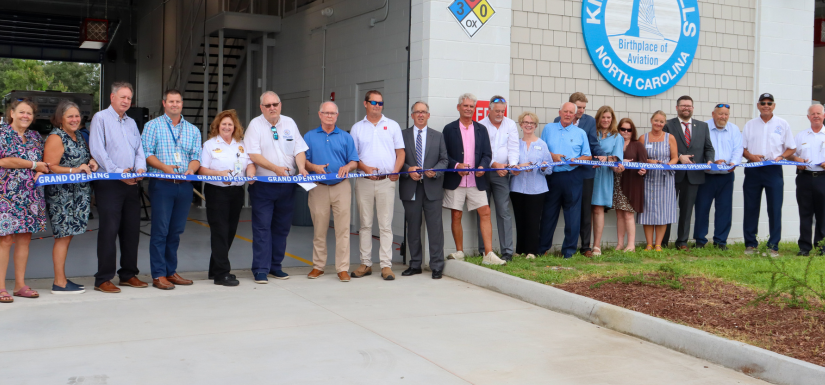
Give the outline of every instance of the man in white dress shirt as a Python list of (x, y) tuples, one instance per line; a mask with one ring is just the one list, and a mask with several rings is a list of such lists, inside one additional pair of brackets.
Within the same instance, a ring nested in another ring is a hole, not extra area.
[[(370, 176), (356, 179), (355, 184), (359, 209), (360, 225), (359, 236), (361, 265), (352, 274), (352, 278), (360, 278), (372, 274), (372, 228), (374, 214), (377, 210), (378, 225), (380, 235), (379, 246), (379, 256), (382, 279), (393, 281), (395, 277), (392, 271), (392, 244), (393, 240), (392, 225), (396, 186), (399, 175), (383, 176)], [(398, 173), (404, 164), (405, 152), (400, 126), (393, 120), (383, 116), (383, 96), (378, 90), (370, 90), (365, 94), (364, 104), (367, 114), (365, 118), (353, 125), (350, 134), (354, 140), (359, 159), (358, 168), (368, 175)]]
[[(745, 254), (753, 254), (758, 246), (757, 235), (759, 216), (761, 205), (762, 190), (765, 190), (769, 220), (769, 238), (767, 244), (772, 256), (778, 256), (778, 246), (781, 236), (782, 209), (784, 182), (782, 166), (778, 165), (746, 168), (743, 186), (744, 207), (743, 232), (746, 247)], [(744, 157), (750, 162), (759, 162), (765, 160), (784, 160), (794, 154), (796, 146), (791, 129), (787, 121), (774, 115), (775, 103), (774, 96), (769, 93), (762, 93), (757, 100), (760, 116), (746, 123), (743, 134)]]
[[(507, 101), (501, 96), (497, 95), (491, 98), (489, 106), (489, 115), (479, 122), (487, 128), (491, 146), (492, 156), (491, 168), (507, 168), (518, 164), (519, 154), (519, 135), (517, 125), (513, 120), (505, 116), (507, 109)], [(500, 246), (501, 260), (510, 261), (514, 252), (512, 214), (510, 210), (510, 179), (509, 172), (505, 170), (494, 172), (489, 172), (484, 175), (490, 181), (490, 187), (487, 191), (488, 201), (495, 202), (497, 227)], [(479, 221), (479, 250), (483, 249), (483, 245)]]
[[(294, 190), (297, 184), (289, 183), (256, 183), (248, 187), (250, 201), (252, 208), (253, 256), (252, 269), (254, 282), (262, 284), (268, 283), (267, 275), (280, 279), (288, 279), (289, 275), (282, 270), (282, 262), (285, 256), (286, 240), (291, 228), (294, 204)], [(260, 98), (260, 107), (262, 114), (250, 121), (244, 139), (250, 159), (256, 166), (256, 176), (287, 176), (299, 174), (306, 176), (306, 152), (308, 148), (293, 119), (280, 114), (282, 107), (279, 96), (271, 91), (265, 91)]]
[[(797, 166), (796, 189), (796, 197), (798, 205), (800, 221), (800, 235), (798, 240), (799, 256), (807, 256), (825, 237), (825, 167), (825, 133), (822, 129), (825, 116), (825, 107), (819, 103), (809, 107), (807, 115), (811, 125), (808, 129), (802, 131), (795, 136), (795, 141), (797, 148), (791, 159), (800, 162), (810, 163), (810, 166)], [(812, 225), (816, 231), (812, 235)]]

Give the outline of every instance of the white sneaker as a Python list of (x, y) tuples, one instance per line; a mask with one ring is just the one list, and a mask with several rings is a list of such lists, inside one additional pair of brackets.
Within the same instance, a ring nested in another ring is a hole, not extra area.
[(463, 261), (465, 257), (463, 251), (457, 251), (453, 253), (452, 253), (447, 256), (447, 259), (451, 259)]
[(498, 257), (495, 253), (491, 252), (487, 253), (483, 258), (482, 264), (493, 265), (503, 265), (507, 262), (503, 260)]
[(536, 256), (533, 254), (527, 254), (526, 259), (536, 259)]

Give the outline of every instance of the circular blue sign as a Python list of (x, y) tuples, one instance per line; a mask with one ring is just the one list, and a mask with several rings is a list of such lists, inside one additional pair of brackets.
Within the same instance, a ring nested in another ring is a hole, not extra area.
[(696, 0), (583, 0), (582, 13), (582, 27), (586, 46), (592, 61), (599, 71), (613, 86), (626, 93), (637, 96), (650, 96), (662, 93), (675, 85), (689, 69), (698, 46), (700, 27), (699, 7)]

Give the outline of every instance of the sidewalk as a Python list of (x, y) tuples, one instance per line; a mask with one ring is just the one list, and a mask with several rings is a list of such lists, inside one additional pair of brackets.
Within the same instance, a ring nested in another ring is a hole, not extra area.
[(16, 298), (14, 303), (0, 305), (0, 369), (3, 384), (329, 384), (613, 384), (767, 384), (731, 370), (447, 277), (433, 281), (428, 274), (401, 278), (402, 266), (396, 266), (397, 281), (384, 282), (378, 274), (340, 284), (331, 268), (317, 281), (304, 278), (309, 268), (287, 268), (292, 277), (282, 282), (271, 278), (268, 285), (253, 284), (248, 273), (238, 275), (242, 285), (231, 289), (213, 285), (202, 272), (183, 275), (196, 280), (195, 285), (168, 290), (123, 288), (122, 294), (103, 294), (92, 290), (92, 278), (76, 280), (90, 288), (86, 294), (71, 296), (50, 295), (51, 279), (33, 280), (30, 284), (42, 294), (38, 300)]

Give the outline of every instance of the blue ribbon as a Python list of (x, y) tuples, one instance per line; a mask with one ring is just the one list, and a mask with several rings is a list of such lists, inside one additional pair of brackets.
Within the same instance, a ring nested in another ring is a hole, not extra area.
[(762, 167), (775, 165), (792, 166), (811, 166), (806, 163), (787, 161), (776, 161), (768, 160), (760, 162), (754, 162), (733, 166), (713, 164), (654, 164), (634, 162), (606, 162), (578, 160), (574, 161), (566, 161), (523, 167), (496, 169), (489, 168), (481, 169), (433, 169), (382, 174), (372, 174), (350, 173), (344, 178), (339, 178), (336, 173), (320, 174), (311, 174), (306, 177), (300, 175), (286, 176), (227, 177), (219, 176), (191, 175), (155, 173), (107, 173), (97, 172), (88, 175), (84, 173), (62, 174), (43, 174), (36, 181), (37, 186), (88, 182), (99, 180), (120, 180), (138, 178), (154, 178), (198, 182), (247, 182), (251, 181), (269, 183), (307, 183), (329, 181), (374, 176), (383, 176), (407, 174), (415, 172), (421, 173), (425, 171), (448, 172), (480, 171), (493, 172), (504, 170), (511, 171), (526, 171), (541, 168), (563, 165), (570, 165), (616, 167), (620, 164), (627, 169), (699, 171), (707, 170), (720, 171), (727, 171), (734, 167)]

